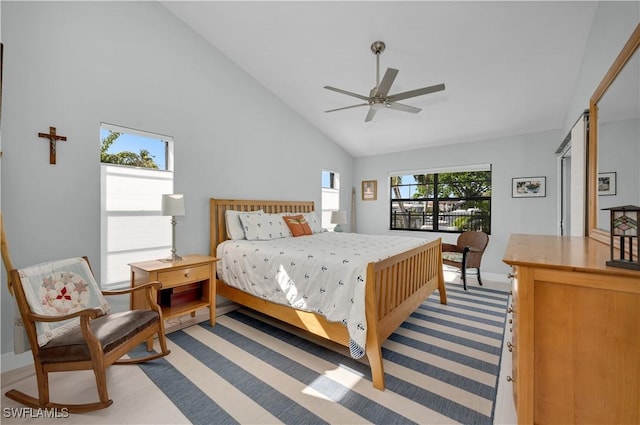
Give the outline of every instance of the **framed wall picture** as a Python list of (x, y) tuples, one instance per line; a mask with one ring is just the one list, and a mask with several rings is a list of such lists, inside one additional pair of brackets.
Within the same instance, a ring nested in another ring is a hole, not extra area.
[(377, 200), (377, 180), (371, 180), (369, 181), (362, 181), (362, 200), (367, 201), (373, 200)]
[(617, 181), (617, 177), (616, 172), (603, 172), (598, 174), (598, 195), (616, 195)]
[(535, 197), (546, 197), (546, 177), (519, 177), (512, 179), (512, 198)]

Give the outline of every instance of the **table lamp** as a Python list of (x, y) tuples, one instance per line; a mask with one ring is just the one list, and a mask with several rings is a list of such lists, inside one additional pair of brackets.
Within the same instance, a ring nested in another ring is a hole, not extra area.
[(182, 258), (176, 254), (175, 234), (176, 216), (185, 216), (184, 194), (163, 194), (162, 199), (162, 216), (171, 216), (172, 232), (172, 242), (171, 257), (163, 260), (163, 261), (170, 262), (182, 260)]
[[(638, 239), (638, 224), (640, 220), (640, 207), (632, 205), (627, 205), (618, 207), (602, 208), (610, 211), (610, 236), (611, 260), (606, 262), (607, 266), (617, 267), (640, 270), (640, 258), (636, 252), (634, 261), (634, 249), (633, 251), (634, 239)], [(618, 237), (619, 245), (619, 258), (615, 258), (614, 241)]]
[(346, 213), (347, 212), (338, 210), (339, 211), (334, 211), (331, 213), (331, 217), (330, 221), (332, 224), (336, 224), (335, 229), (334, 227), (334, 232), (342, 232), (344, 231), (341, 226), (341, 224), (346, 224), (347, 222), (347, 218)]

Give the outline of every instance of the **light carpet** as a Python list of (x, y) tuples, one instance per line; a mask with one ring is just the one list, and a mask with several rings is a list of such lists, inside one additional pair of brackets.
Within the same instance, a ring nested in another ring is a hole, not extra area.
[(347, 349), (289, 328), (284, 324), (243, 309), (218, 317), (216, 327), (204, 323), (167, 335), (171, 355), (164, 358), (139, 366), (192, 424), (270, 424), (275, 423), (298, 424), (355, 424), (366, 423), (389, 424), (442, 424), (446, 423), (489, 424), (493, 421), (508, 296), (508, 292), (477, 287), (464, 291), (461, 285), (447, 284), (448, 305), (440, 305), (437, 292), (427, 299), (383, 344), (386, 391), (373, 389), (368, 364), (349, 357)]

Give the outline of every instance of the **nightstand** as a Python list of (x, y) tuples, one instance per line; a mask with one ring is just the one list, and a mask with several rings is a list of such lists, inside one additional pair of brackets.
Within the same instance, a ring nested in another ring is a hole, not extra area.
[[(159, 291), (152, 290), (152, 296), (156, 299), (162, 310), (163, 320), (187, 314), (194, 316), (197, 310), (208, 307), (210, 311), (210, 325), (215, 326), (216, 280), (215, 264), (219, 259), (215, 257), (194, 254), (183, 256), (182, 260), (167, 262), (159, 260), (154, 260), (129, 264), (131, 268), (131, 286), (135, 287), (150, 281), (160, 281), (163, 285)], [(149, 309), (148, 300), (138, 291), (133, 293), (130, 301), (131, 309)]]

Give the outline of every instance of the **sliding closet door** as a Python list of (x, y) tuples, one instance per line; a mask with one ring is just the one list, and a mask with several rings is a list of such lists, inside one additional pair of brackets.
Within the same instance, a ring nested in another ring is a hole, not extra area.
[(558, 206), (559, 210), (559, 231), (560, 235), (577, 236), (585, 236), (586, 216), (586, 162), (588, 122), (588, 114), (584, 113), (578, 120), (557, 152), (559, 156), (559, 191), (560, 197)]

